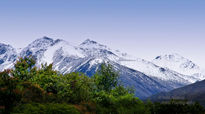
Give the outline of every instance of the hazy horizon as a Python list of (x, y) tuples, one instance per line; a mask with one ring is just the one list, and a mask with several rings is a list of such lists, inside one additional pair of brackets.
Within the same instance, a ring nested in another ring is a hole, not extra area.
[(106, 45), (111, 48), (119, 50), (143, 59), (150, 60), (154, 59), (157, 56), (162, 54), (177, 53), (191, 60), (195, 63), (204, 68), (205, 68), (205, 55), (204, 51), (205, 47), (204, 43), (205, 41), (205, 1), (201, 0), (196, 1), (192, 0), (189, 1), (185, 0), (180, 0), (165, 1), (161, 0), (151, 1), (152, 0), (138, 1), (131, 0), (123, 1), (119, 0), (105, 1), (84, 0), (82, 1), (72, 1), (63, 0), (59, 1), (55, 0), (51, 1), (47, 0), (42, 1), (40, 0), (30, 1), (22, 0), (16, 1), (8, 0), (0, 2), (0, 12), (1, 16), (0, 21), (0, 42), (3, 43), (9, 44), (16, 48), (25, 47), (30, 43), (36, 39), (45, 36), (56, 39), (63, 39), (71, 43), (79, 44), (88, 38), (102, 44)]

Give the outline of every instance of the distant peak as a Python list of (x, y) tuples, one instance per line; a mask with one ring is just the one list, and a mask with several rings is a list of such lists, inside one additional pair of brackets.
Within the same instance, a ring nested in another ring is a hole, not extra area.
[(46, 36), (45, 36), (41, 39), (50, 40), (51, 41), (52, 40), (53, 42), (53, 39)]
[(97, 44), (97, 42), (89, 39), (87, 39), (82, 43), (81, 44), (81, 45), (88, 44)]
[(46, 36), (42, 37), (33, 41), (33, 42), (29, 44), (27, 48), (31, 47), (30, 48), (32, 47), (33, 49), (35, 47), (36, 48), (40, 48), (47, 47), (53, 44), (54, 42), (54, 40), (53, 39)]
[(53, 43), (55, 41), (53, 39), (46, 36), (43, 37), (38, 39), (37, 38), (34, 42), (30, 43), (32, 44), (35, 43), (33, 44), (39, 43), (43, 43), (41, 42), (48, 43)]
[(103, 49), (107, 49), (107, 46), (105, 45), (103, 45), (95, 41), (88, 39), (87, 39), (79, 45), (82, 47), (87, 48), (96, 48)]
[(56, 43), (64, 41), (65, 42), (63, 39), (56, 39), (55, 42)]
[(185, 58), (177, 53), (169, 53), (171, 54), (167, 54), (161, 55), (156, 57), (155, 59), (160, 59), (164, 58), (168, 59), (181, 58)]
[(37, 39), (32, 42), (33, 43), (46, 42), (53, 42), (54, 40), (53, 39), (46, 36), (45, 36), (41, 38), (39, 38)]

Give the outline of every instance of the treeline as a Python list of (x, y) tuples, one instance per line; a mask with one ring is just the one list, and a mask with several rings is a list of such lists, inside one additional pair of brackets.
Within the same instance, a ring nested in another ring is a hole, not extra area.
[(179, 103), (172, 101), (169, 103), (153, 103), (149, 101), (144, 103), (134, 95), (134, 90), (128, 87), (124, 87), (119, 81), (119, 76), (117, 72), (113, 69), (111, 65), (107, 64), (102, 64), (100, 68), (94, 76), (90, 77), (83, 74), (84, 73), (75, 72), (67, 74), (62, 74), (52, 69), (52, 64), (48, 65), (46, 64), (41, 66), (41, 68), (37, 68), (35, 59), (31, 57), (24, 57), (26, 58), (21, 58), (15, 63), (14, 68), (10, 70), (6, 70), (0, 73), (0, 113), (10, 114), (67, 114), (74, 113), (72, 114), (85, 113), (100, 113), (105, 114), (109, 113), (120, 114), (184, 114), (202, 114), (205, 112), (203, 107), (197, 103), (191, 104), (183, 103)]

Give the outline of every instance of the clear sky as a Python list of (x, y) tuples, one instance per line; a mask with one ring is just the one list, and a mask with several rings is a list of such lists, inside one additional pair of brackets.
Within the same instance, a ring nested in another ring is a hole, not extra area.
[(63, 39), (72, 43), (78, 44), (88, 38), (107, 45), (112, 48), (121, 50), (135, 56), (149, 60), (151, 60), (160, 54), (169, 53), (178, 53), (183, 56), (192, 60), (192, 61), (205, 68), (205, 0), (0, 0), (0, 42), (7, 43), (15, 47), (24, 47), (29, 43), (38, 38), (45, 36)]

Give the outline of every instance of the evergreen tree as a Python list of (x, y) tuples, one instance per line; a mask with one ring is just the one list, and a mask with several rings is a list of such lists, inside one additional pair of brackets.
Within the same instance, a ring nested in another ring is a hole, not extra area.
[(109, 92), (118, 85), (118, 80), (119, 76), (117, 72), (113, 69), (112, 65), (103, 63), (102, 65), (101, 63), (101, 66), (98, 72), (94, 75), (94, 79), (98, 90), (103, 90), (107, 92)]
[(31, 56), (30, 57), (26, 57), (22, 58), (23, 57), (19, 58), (19, 59), (14, 66), (14, 68), (11, 73), (13, 74), (11, 75), (23, 81), (27, 81), (31, 79), (33, 75), (34, 77), (36, 73), (36, 69), (37, 69), (35, 66), (36, 62), (34, 58)]
[(36, 74), (34, 78), (33, 76), (33, 83), (39, 84), (40, 86), (41, 87), (46, 91), (49, 93), (50, 92), (56, 94), (57, 94), (58, 90), (57, 89), (58, 83), (60, 83), (60, 74), (56, 71), (53, 70), (52, 67), (54, 65), (50, 64), (51, 65), (44, 64), (46, 65), (42, 65), (40, 69), (36, 71)]

